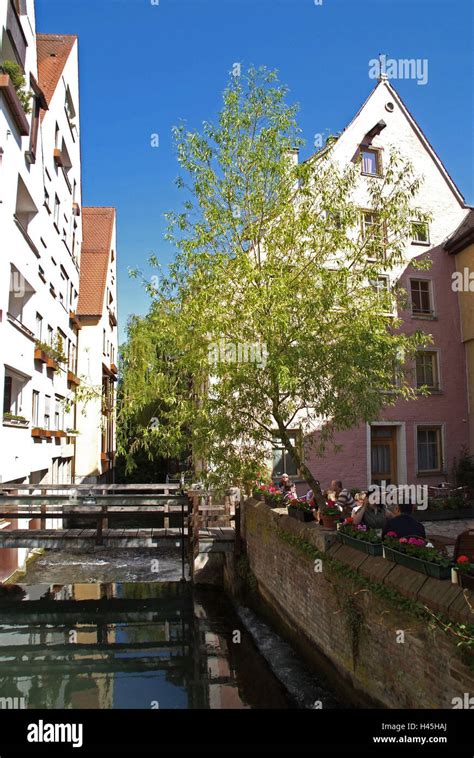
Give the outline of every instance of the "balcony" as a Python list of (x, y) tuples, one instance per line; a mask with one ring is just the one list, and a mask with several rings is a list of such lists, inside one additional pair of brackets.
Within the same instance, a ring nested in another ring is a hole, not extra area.
[(21, 136), (28, 136), (29, 132), (29, 124), (19, 98), (10, 78), (7, 74), (0, 74), (0, 92), (4, 97), (7, 103), (16, 126)]
[(69, 313), (70, 327), (79, 330), (82, 328), (79, 317), (77, 316), (75, 311), (70, 309)]
[(113, 309), (109, 308), (109, 320), (111, 327), (117, 326), (117, 320), (115, 312)]
[(118, 373), (118, 368), (113, 362), (110, 367), (111, 372), (115, 375), (119, 374)]
[(57, 167), (61, 167), (63, 166), (63, 162), (62, 153), (60, 148), (54, 148), (53, 157), (54, 162)]

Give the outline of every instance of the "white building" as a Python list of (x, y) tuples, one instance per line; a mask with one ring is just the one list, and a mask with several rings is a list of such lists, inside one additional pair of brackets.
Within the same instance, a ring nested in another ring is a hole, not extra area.
[[(82, 235), (78, 47), (77, 37), (68, 35), (36, 35), (34, 0), (0, 0), (0, 383), (3, 388), (3, 422), (0, 426), (0, 483), (67, 483), (75, 481), (76, 447), (101, 447), (101, 402), (85, 407), (87, 439), (77, 435), (78, 413), (76, 406), (67, 402), (81, 385), (78, 368), (81, 322), (76, 314), (79, 294)], [(108, 338), (114, 349), (114, 357), (102, 356), (102, 346), (94, 345), (86, 333), (88, 373), (92, 378), (115, 361), (116, 339)], [(0, 551), (0, 581), (14, 564), (22, 565), (26, 551)], [(115, 268), (106, 283), (115, 302)], [(25, 76), (24, 88), (12, 82), (18, 72)], [(112, 430), (110, 446), (103, 448), (109, 462), (114, 447)], [(30, 108), (22, 106), (22, 92), (31, 94)], [(15, 528), (18, 522), (0, 523), (0, 528)], [(82, 458), (82, 479), (88, 463)], [(24, 529), (28, 522), (23, 519), (19, 526)], [(86, 243), (86, 261), (89, 249)]]
[[(91, 390), (97, 389), (96, 394), (78, 406), (77, 425), (80, 433), (77, 444), (76, 467), (76, 482), (113, 481), (115, 461), (115, 414), (117, 367), (116, 224), (114, 208), (90, 207), (83, 209), (83, 242), (81, 258), (80, 284), (77, 314), (81, 325), (78, 373)], [(97, 426), (90, 423), (91, 417), (101, 419), (101, 434), (97, 435)]]

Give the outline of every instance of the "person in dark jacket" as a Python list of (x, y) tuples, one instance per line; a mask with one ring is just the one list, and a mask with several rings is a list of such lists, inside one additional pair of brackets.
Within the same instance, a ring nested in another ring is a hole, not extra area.
[(394, 532), (397, 537), (411, 537), (417, 536), (426, 539), (426, 533), (423, 524), (413, 517), (413, 504), (407, 503), (397, 505), (397, 515), (390, 519), (384, 526), (382, 530), (382, 539), (389, 533)]

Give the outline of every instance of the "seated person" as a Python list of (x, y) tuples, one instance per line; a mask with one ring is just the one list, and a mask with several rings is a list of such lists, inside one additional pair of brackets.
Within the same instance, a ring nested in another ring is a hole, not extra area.
[(393, 520), (394, 514), (387, 510), (383, 503), (378, 503), (370, 497), (370, 489), (369, 492), (365, 497), (361, 505), (356, 505), (352, 512), (353, 526), (357, 526), (358, 524), (362, 524), (371, 529), (384, 529), (387, 524)]
[(294, 499), (297, 497), (296, 490), (294, 483), (290, 481), (288, 474), (283, 474), (278, 482), (278, 486), (282, 495), (287, 499)]
[(414, 506), (410, 503), (397, 505), (397, 514), (386, 523), (382, 530), (382, 539), (386, 536), (387, 532), (394, 532), (398, 538), (405, 537), (418, 536), (426, 539), (425, 529), (422, 523), (416, 520), (412, 515)]
[(335, 505), (343, 512), (344, 516), (349, 516), (353, 507), (355, 506), (355, 501), (352, 495), (348, 489), (343, 488), (342, 482), (339, 480), (332, 480), (330, 490), (335, 492)]

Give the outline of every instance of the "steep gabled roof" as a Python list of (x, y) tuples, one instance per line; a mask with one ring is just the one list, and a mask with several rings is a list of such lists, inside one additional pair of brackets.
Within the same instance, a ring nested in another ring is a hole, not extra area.
[(339, 135), (331, 143), (309, 157), (307, 160), (316, 160), (327, 153), (334, 148), (342, 134), (344, 134), (355, 121), (380, 87), (385, 87), (389, 93), (396, 101), (417, 137), (427, 151), (453, 193), (462, 206), (466, 207), (464, 198), (439, 157), (398, 93), (387, 78), (383, 77), (372, 90), (355, 115)]
[(80, 278), (77, 314), (81, 316), (101, 316), (104, 308), (104, 300), (115, 216), (115, 209), (107, 207), (83, 207), (82, 212), (83, 240), (80, 267)]
[[(37, 46), (38, 78), (39, 84), (49, 104), (59, 81), (65, 65), (73, 47), (77, 39), (77, 35), (36, 34)], [(41, 115), (44, 116), (44, 110)]]

